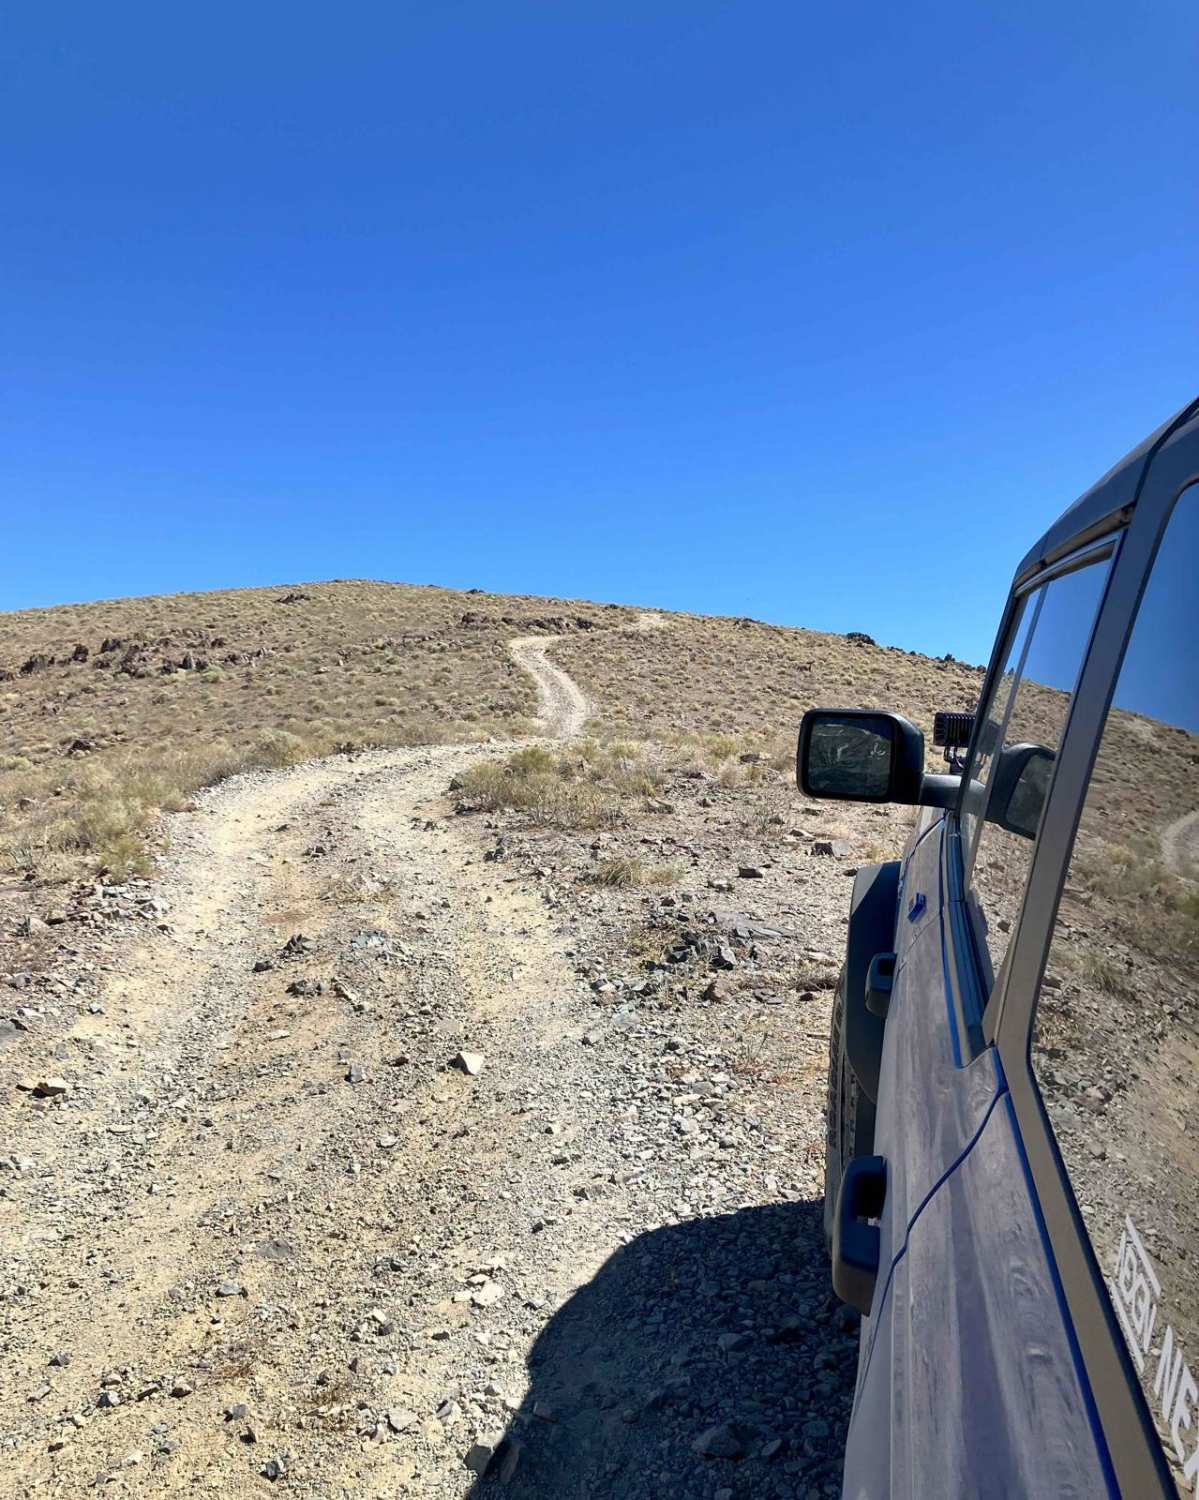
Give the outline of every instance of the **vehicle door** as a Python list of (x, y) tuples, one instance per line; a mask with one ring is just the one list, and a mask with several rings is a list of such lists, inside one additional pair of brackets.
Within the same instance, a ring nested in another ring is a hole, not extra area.
[[(1199, 1492), (1199, 1152), (1194, 1141), (1199, 1112), (1199, 488), (1199, 420), (1176, 430), (1153, 459), (1117, 563), (1045, 820), (1013, 962), (991, 1023), (1010, 1088), (1011, 1132), (1020, 1144), (1048, 1258), (1056, 1269), (1061, 1321), (1072, 1330), (1077, 1362), (1090, 1395), (1096, 1450), (1106, 1452), (1113, 1488), (1129, 1499)], [(1068, 807), (1076, 785), (1081, 809)]]
[[(863, 1336), (845, 1479), (846, 1496), (1010, 1495), (1036, 1492), (1035, 1481), (1047, 1463), (1055, 1495), (1103, 1493), (1084, 1414), (1064, 1326), (1045, 1327), (1041, 1305), (1055, 1296), (1012, 1128), (1004, 1071), (983, 1033), (984, 1013), (1015, 937), (1036, 843), (1037, 816), (1067, 730), (1075, 690), (1109, 582), (1118, 539), (1113, 535), (1071, 557), (1018, 592), (1009, 607), (978, 721), (960, 803), (911, 853), (901, 894), (897, 969), (884, 1046), (874, 1150), (887, 1160), (884, 1243), (891, 1250)], [(1017, 1328), (1042, 1351), (1002, 1397), (998, 1392), (1002, 1341)], [(1017, 747), (1036, 747), (1006, 827), (992, 820), (1001, 793), (1011, 800), (1010, 767), (1026, 753)], [(1001, 1243), (1022, 1289), (1013, 1307), (1013, 1281), (1001, 1279), (997, 1298), (990, 1278), (991, 1258)]]

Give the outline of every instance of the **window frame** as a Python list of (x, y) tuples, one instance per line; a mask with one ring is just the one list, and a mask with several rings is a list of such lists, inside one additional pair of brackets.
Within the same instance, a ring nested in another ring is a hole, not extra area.
[[(1180, 495), (1199, 480), (1199, 418), (1172, 431), (1146, 462), (1131, 518), (1122, 532), (1106, 539), (1118, 545), (1083, 667), (1075, 689), (1032, 858), (1019, 916), (984, 1016), (984, 1037), (995, 1044), (1019, 1129), (1026, 1173), (1038, 1207), (1043, 1234), (1054, 1261), (1064, 1316), (1071, 1327), (1094, 1399), (1097, 1421), (1120, 1488), (1125, 1495), (1173, 1497), (1176, 1493), (1142, 1389), (1114, 1312), (1032, 1071), (1030, 1052), (1035, 1007), (1081, 812), (1111, 699), (1144, 590), (1167, 525)], [(1047, 573), (1029, 581), (1034, 587)]]
[[(1000, 744), (1005, 734), (1030, 647), (1034, 644), (1045, 589), (1059, 579), (1087, 567), (1107, 565), (1108, 575), (1089, 629), (1080, 646), (1079, 664), (1070, 692), (1070, 700), (1058, 750), (1068, 734), (1075, 696), (1078, 692), (1117, 562), (1123, 532), (1118, 528), (1097, 539), (1092, 539), (1013, 590), (1008, 602), (982, 696), (959, 793), (950, 821), (953, 836), (946, 842), (953, 862), (949, 883), (952, 901), (961, 905), (975, 972), (975, 1004), (981, 1012), (982, 1027), (976, 1031), (980, 1047), (987, 1032), (987, 1017), (1019, 934), (1023, 902), (999, 968), (987, 982), (991, 965), (984, 938), (969, 899), (975, 858), (985, 830), (985, 798), (970, 847), (966, 847), (963, 811), (971, 772), (975, 762), (986, 715), (980, 705), (988, 704), (1001, 683), (1009, 651), (1022, 627), (1029, 604), (1037, 613), (1024, 640), (1000, 730)], [(1026, 869), (1023, 892), (1027, 895), (1040, 836), (1039, 828)], [(1046, 807), (1052, 797), (1058, 770), (1056, 760), (1046, 795)], [(967, 1018), (967, 1031), (978, 1026)]]

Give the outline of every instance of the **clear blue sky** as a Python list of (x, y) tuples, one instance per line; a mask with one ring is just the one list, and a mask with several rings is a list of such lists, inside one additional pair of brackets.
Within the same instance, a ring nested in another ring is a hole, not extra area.
[(1050, 518), (1199, 385), (1196, 22), (1190, 3), (804, 6), (789, 0), (505, 3), (118, 4), (9, 8), (0, 117), (2, 404), (0, 602), (5, 608), (86, 598), (335, 576), (369, 576), (752, 614), (983, 660), (1012, 567)]

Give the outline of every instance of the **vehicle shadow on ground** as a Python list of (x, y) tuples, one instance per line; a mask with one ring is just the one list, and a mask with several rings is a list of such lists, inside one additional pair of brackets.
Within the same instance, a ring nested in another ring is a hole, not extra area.
[(593, 1279), (570, 1297), (538, 1336), (528, 1355), (529, 1391), (484, 1475), (469, 1491), (474, 1500), (501, 1495), (530, 1500), (565, 1500), (569, 1497), (620, 1500), (836, 1495), (856, 1364), (856, 1319), (831, 1294), (819, 1202), (805, 1201), (766, 1206), (672, 1225), (640, 1235), (611, 1256)]

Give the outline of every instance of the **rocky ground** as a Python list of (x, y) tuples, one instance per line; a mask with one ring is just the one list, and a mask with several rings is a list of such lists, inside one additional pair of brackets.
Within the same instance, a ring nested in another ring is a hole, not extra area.
[[(49, 931), (7, 933), (20, 964), (3, 975), (0, 1179), (0, 1493), (74, 1496), (95, 1483), (111, 1493), (335, 1496), (722, 1497), (835, 1495), (854, 1369), (855, 1321), (830, 1295), (820, 1224), (828, 1021), (854, 856), (870, 842), (865, 820), (826, 838), (819, 811), (773, 775), (744, 795), (669, 762), (653, 827), (570, 837), (464, 808), (452, 785), (469, 764), (512, 745), (378, 750), (233, 778), (171, 820), (171, 854), (153, 881), (97, 886)], [(603, 889), (585, 877), (605, 850), (648, 842), (679, 869), (669, 890)], [(586, 707), (539, 640), (516, 654), (539, 684), (549, 734), (577, 732)]]

